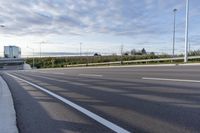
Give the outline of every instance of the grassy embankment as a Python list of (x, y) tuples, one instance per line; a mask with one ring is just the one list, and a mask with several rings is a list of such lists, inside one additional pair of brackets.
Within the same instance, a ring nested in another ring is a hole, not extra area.
[[(95, 66), (95, 64), (89, 64), (92, 63), (100, 63), (113, 62), (120, 61), (121, 63), (121, 65), (146, 64), (162, 64), (162, 63), (166, 64), (175, 63), (180, 64), (178, 63), (183, 63), (183, 59), (174, 61), (169, 61), (171, 60), (165, 61), (158, 61), (134, 63), (124, 63), (123, 61), (141, 60), (152, 59), (171, 58), (171, 57), (172, 56), (163, 54), (163, 55), (148, 54), (145, 54), (141, 55), (129, 55), (119, 56), (115, 55), (111, 56), (92, 56), (86, 57), (88, 56), (74, 57), (51, 57), (39, 58), (35, 58), (35, 67), (38, 68), (58, 68), (75, 66), (79, 64), (83, 64), (83, 66)], [(189, 52), (189, 56), (200, 56), (200, 50), (197, 50)], [(200, 59), (191, 59), (187, 62), (192, 63), (200, 62)], [(27, 57), (26, 62), (32, 66), (33, 66), (32, 58), (28, 58)], [(120, 65), (120, 63), (116, 64), (111, 64), (114, 65)], [(178, 57), (183, 57), (183, 55), (179, 55)], [(104, 65), (106, 64), (101, 64)]]
[[(87, 56), (79, 57), (51, 57), (39, 58), (35, 58), (35, 67), (38, 68), (53, 68), (68, 67), (79, 64), (87, 64), (83, 66), (85, 66), (90, 63), (103, 63), (107, 62), (124, 61), (136, 60), (151, 59), (167, 58), (171, 58), (170, 57), (169, 55), (137, 55), (133, 56), (122, 56), (124, 57), (118, 56), (95, 56), (85, 57)], [(181, 63), (184, 61), (182, 60), (178, 60), (173, 62), (171, 61), (150, 62), (132, 63), (126, 63), (126, 64), (122, 62), (122, 65), (137, 64), (148, 64), (165, 63)], [(32, 66), (32, 58), (28, 58), (27, 57), (26, 62)], [(190, 62), (199, 62), (200, 60), (200, 59), (196, 59), (194, 60), (190, 60)]]

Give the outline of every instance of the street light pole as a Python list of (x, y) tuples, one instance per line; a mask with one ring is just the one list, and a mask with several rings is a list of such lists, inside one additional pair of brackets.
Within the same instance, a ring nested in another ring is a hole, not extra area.
[(121, 51), (121, 66), (123, 63), (123, 54), (124, 46), (125, 45), (121, 44), (120, 53)]
[(188, 50), (189, 54), (191, 50), (191, 43), (189, 39), (188, 41)]
[(26, 47), (32, 50), (33, 58), (33, 62), (32, 60), (33, 66), (33, 70), (35, 66), (35, 64), (34, 53), (34, 49), (29, 47)]
[(184, 62), (187, 63), (188, 61), (188, 33), (189, 27), (188, 29), (189, 25), (189, 0), (186, 0), (186, 20), (185, 33), (185, 53)]
[(40, 59), (42, 56), (42, 44), (43, 44), (47, 43), (43, 41), (41, 42), (40, 43)]
[(173, 49), (172, 54), (174, 59), (175, 53), (175, 43), (176, 29), (176, 15), (177, 9), (175, 9), (173, 10), (174, 14), (174, 24), (173, 37)]
[[(5, 25), (0, 25), (0, 28), (5, 28)], [(4, 54), (3, 52), (3, 56), (6, 56)]]
[(82, 56), (82, 43), (80, 43), (80, 56)]
[(43, 42), (40, 42), (40, 59), (41, 57), (41, 46), (42, 44), (41, 43)]
[(33, 70), (35, 66), (35, 65), (34, 52), (34, 48), (33, 50)]

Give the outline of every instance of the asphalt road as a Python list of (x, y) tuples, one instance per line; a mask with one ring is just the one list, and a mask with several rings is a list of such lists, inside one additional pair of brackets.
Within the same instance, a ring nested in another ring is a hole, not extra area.
[[(133, 67), (115, 68), (93, 68), (46, 70), (22, 71), (6, 72), (17, 77), (13, 78), (5, 73), (1, 74), (8, 84), (11, 90), (14, 100), (17, 117), (18, 127), (21, 133), (42, 133), (46, 132), (50, 133), (75, 132), (95, 133), (114, 132), (115, 127), (113, 128), (108, 122), (110, 122), (116, 126), (123, 129), (122, 131), (126, 131), (138, 133), (196, 133), (200, 132), (200, 66), (170, 66), (166, 67), (143, 67), (137, 68)], [(47, 93), (40, 90), (38, 86), (74, 103), (79, 106), (101, 117), (107, 121), (102, 123), (76, 109), (72, 106)], [(30, 85), (30, 82), (36, 86)]]

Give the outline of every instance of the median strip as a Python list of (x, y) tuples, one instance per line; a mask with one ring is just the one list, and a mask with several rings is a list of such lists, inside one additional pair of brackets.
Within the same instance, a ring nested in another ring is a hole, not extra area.
[(65, 98), (58, 95), (42, 87), (28, 81), (18, 77), (8, 73), (6, 74), (14, 78), (22, 81), (42, 91), (52, 96), (57, 99), (58, 99), (68, 105), (82, 113), (94, 120), (110, 129), (115, 132), (120, 133), (130, 133), (130, 132), (123, 128), (111, 122), (96, 114), (76, 104), (66, 99)]
[(146, 77), (141, 78), (145, 80), (149, 80), (162, 81), (167, 81), (180, 82), (185, 82), (196, 83), (200, 83), (200, 81), (198, 80), (194, 80), (180, 79), (175, 79), (161, 78), (154, 78)]

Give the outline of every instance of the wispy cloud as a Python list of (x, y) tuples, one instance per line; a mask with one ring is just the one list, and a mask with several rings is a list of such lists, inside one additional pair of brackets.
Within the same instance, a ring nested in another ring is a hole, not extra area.
[[(4, 34), (9, 34), (17, 36), (32, 35), (36, 36), (53, 34), (62, 35), (83, 36), (87, 34), (107, 34), (115, 36), (124, 36), (141, 38), (141, 40), (147, 37), (157, 39), (167, 37), (169, 42), (170, 40), (169, 36), (171, 36), (172, 30), (173, 18), (173, 14), (172, 10), (176, 8), (178, 9), (177, 22), (177, 36), (181, 37), (184, 33), (185, 11), (185, 1), (181, 0), (112, 0), (0, 0), (0, 24), (6, 25), (6, 28), (1, 30)], [(199, 14), (200, 10), (199, 6), (200, 2), (199, 0), (193, 0), (191, 3), (191, 18), (195, 21), (190, 23), (191, 27), (195, 26), (200, 23)], [(195, 31), (196, 33), (200, 32), (200, 28), (196, 26)], [(164, 40), (156, 40), (161, 42)]]
[[(158, 31), (159, 34), (161, 32), (156, 29), (159, 29), (161, 25), (165, 26), (166, 20), (169, 18), (161, 15), (166, 10), (170, 10), (170, 6), (179, 2), (182, 0), (178, 0), (175, 2), (172, 0), (168, 1), (158, 0), (143, 0), (139, 1), (133, 0), (109, 0), (111, 1), (103, 0), (38, 0), (6, 0), (8, 1), (0, 0), (0, 7), (1, 11), (0, 16), (0, 22), (8, 27), (7, 33), (16, 34), (39, 33), (40, 35), (43, 31), (46, 34), (61, 34), (66, 33), (83, 34), (86, 32), (113, 33), (118, 35), (127, 33), (129, 35), (135, 34), (139, 34)], [(181, 5), (185, 5), (181, 1)], [(131, 28), (134, 32), (130, 31)], [(161, 9), (162, 6), (165, 9)], [(178, 5), (177, 7), (182, 7)]]

